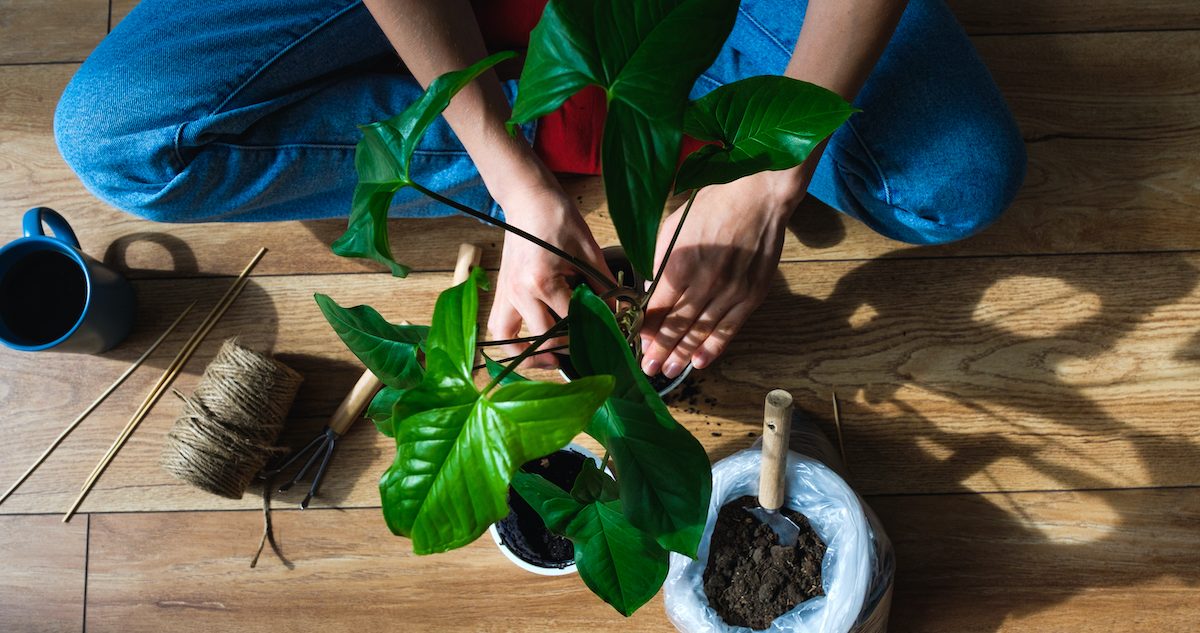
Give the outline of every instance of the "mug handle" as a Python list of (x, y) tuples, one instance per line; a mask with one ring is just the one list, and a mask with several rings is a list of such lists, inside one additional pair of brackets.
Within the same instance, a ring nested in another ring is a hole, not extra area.
[(53, 238), (78, 250), (81, 249), (78, 239), (67, 221), (58, 213), (52, 209), (45, 207), (37, 207), (27, 211), (23, 218), (23, 231), (25, 237), (44, 236), (43, 223), (51, 228), (53, 232)]

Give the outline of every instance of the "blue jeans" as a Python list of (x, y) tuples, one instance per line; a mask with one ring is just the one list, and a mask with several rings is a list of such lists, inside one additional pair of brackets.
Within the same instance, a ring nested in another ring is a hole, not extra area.
[[(55, 132), (61, 154), (95, 196), (144, 218), (168, 222), (293, 220), (346, 216), (356, 178), (352, 156), (360, 134), (356, 126), (398, 114), (422, 92), (418, 84), (402, 71), (392, 48), (358, 0), (210, 0), (201, 4), (179, 0), (143, 0), (90, 55), (63, 94), (56, 113)], [(963, 238), (985, 227), (1009, 205), (1025, 174), (1024, 146), (1011, 115), (984, 65), (942, 0), (911, 0), (897, 31), (855, 104), (863, 110), (834, 134), (810, 184), (809, 194), (889, 237), (912, 243), (940, 243)], [(780, 73), (787, 63), (804, 17), (804, 1), (743, 0), (736, 25), (718, 60), (697, 82), (692, 97), (745, 76)], [(501, 214), (453, 131), (442, 120), (421, 140), (412, 171), (427, 186), (473, 207)], [(406, 189), (397, 196), (392, 212), (398, 217), (431, 217), (454, 213)], [(505, 83), (510, 99), (516, 82)]]

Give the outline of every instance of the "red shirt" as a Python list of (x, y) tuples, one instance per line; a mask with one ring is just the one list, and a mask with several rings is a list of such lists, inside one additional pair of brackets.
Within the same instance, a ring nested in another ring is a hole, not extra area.
[[(559, 173), (585, 174), (594, 175), (600, 173), (600, 144), (606, 107), (604, 92), (596, 86), (589, 86), (567, 100), (562, 107), (539, 120), (534, 149), (550, 170)], [(530, 33), (543, 13), (547, 0), (472, 0), (478, 22), (489, 50), (525, 50), (528, 46)]]
[[(557, 173), (596, 175), (600, 173), (600, 149), (606, 106), (604, 92), (598, 86), (588, 86), (568, 99), (560, 108), (540, 119), (533, 148), (549, 169)], [(528, 49), (530, 33), (540, 19), (548, 0), (472, 0), (476, 17), (489, 51)], [(700, 147), (701, 143), (685, 137), (681, 151), (681, 157)]]

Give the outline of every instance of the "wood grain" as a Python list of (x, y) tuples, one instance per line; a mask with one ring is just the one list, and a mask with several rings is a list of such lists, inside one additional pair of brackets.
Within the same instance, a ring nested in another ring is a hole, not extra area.
[(1193, 630), (1199, 604), (1195, 599), (1200, 579), (1200, 489), (870, 498), (895, 544), (898, 568), (890, 631), (934, 633), (1041, 633), (1047, 631), (1099, 631), (1127, 633)]
[[(984, 234), (957, 244), (904, 252), (923, 257), (1014, 254), (1191, 250), (1200, 248), (1200, 228), (1192, 210), (1200, 201), (1200, 167), (1194, 159), (1195, 134), (1200, 128), (1200, 32), (980, 38), (977, 43), (1013, 106), (1029, 143), (1030, 165), (1024, 188), (1011, 210)], [(263, 244), (274, 251), (261, 272), (266, 274), (375, 271), (374, 265), (333, 257), (327, 246), (344, 230), (344, 220), (273, 224), (268, 232), (259, 225), (166, 225), (150, 223), (120, 213), (91, 197), (57, 155), (52, 136), (52, 108), (74, 67), (0, 67), (0, 205), (12, 219), (23, 209), (44, 203), (68, 214), (89, 251), (138, 277), (234, 274), (242, 263), (230, 255), (226, 243)], [(812, 200), (795, 217), (784, 246), (784, 261), (872, 258), (894, 251), (898, 245)], [(484, 266), (497, 267), (501, 232), (465, 218), (430, 221), (392, 221), (391, 234), (398, 256), (421, 270), (450, 270), (458, 241), (468, 240), (485, 246)], [(574, 179), (567, 183), (602, 245), (616, 241), (596, 179)]]
[(139, 0), (110, 0), (111, 8), (111, 28), (115, 28), (118, 23), (141, 1)]
[(1136, 3), (1122, 2), (1118, 0), (1101, 0), (1090, 2), (1075, 0), (948, 0), (947, 3), (970, 34), (1064, 33), (1142, 30), (1152, 31), (1200, 28), (1200, 14), (1191, 0), (1143, 0)]
[(277, 559), (265, 557), (256, 570), (247, 568), (261, 529), (261, 516), (254, 512), (106, 515), (93, 518), (87, 631), (156, 632), (211, 630), (255, 632), (292, 631), (487, 631), (491, 632), (626, 631), (668, 631), (659, 597), (628, 620), (592, 596), (577, 576), (542, 578), (522, 571), (506, 560), (486, 536), (465, 548), (437, 556), (413, 556), (408, 540), (392, 536), (375, 510), (345, 511), (307, 510), (274, 513), (282, 548), (296, 568), (288, 571)]
[[(660, 596), (626, 621), (585, 591), (578, 577), (540, 578), (521, 571), (505, 561), (486, 537), (459, 551), (429, 557), (411, 556), (407, 540), (390, 536), (376, 510), (277, 512), (283, 548), (296, 568), (289, 571), (273, 558), (253, 571), (246, 566), (260, 527), (255, 512), (94, 515), (89, 568), (88, 631), (278, 630), (280, 621), (297, 631), (390, 631), (400, 624), (405, 631), (464, 630), (511, 631), (669, 631)], [(871, 498), (896, 546), (899, 567), (891, 630), (919, 632), (1148, 631), (1185, 631), (1200, 613), (1193, 595), (1200, 581), (1200, 536), (1193, 527), (1200, 518), (1200, 493), (1193, 489)]]
[(57, 0), (50, 2), (39, 0), (2, 0), (0, 4), (0, 64), (12, 64), (81, 62), (106, 34), (108, 19), (108, 0)]
[(87, 546), (87, 520), (64, 525), (55, 516), (2, 516), (0, 520), (0, 631), (27, 633), (78, 632), (83, 626), (85, 561)]
[[(829, 392), (839, 392), (849, 461), (860, 489), (871, 494), (1098, 488), (1200, 484), (1199, 430), (1189, 414), (1200, 405), (1200, 352), (1195, 337), (1194, 316), (1200, 308), (1200, 255), (1145, 254), (1022, 258), (966, 258), (956, 261), (883, 258), (866, 262), (791, 263), (783, 266), (765, 303), (721, 362), (696, 376), (685, 397), (673, 402), (678, 418), (698, 436), (715, 459), (747, 446), (760, 429), (761, 398), (772, 387), (788, 388), (799, 406), (828, 421)], [(311, 294), (328, 293), (343, 305), (374, 304), (387, 318), (427, 324), (437, 292), (448, 284), (449, 273), (430, 273), (395, 281), (385, 275), (264, 276), (253, 280), (174, 385), (187, 394), (223, 339), (237, 334), (249, 347), (271, 351), (305, 376), (287, 439), (293, 443), (316, 433), (362, 371), (320, 316)], [(139, 281), (140, 324), (130, 342), (101, 357), (0, 352), (0, 405), (6, 412), (0, 426), (8, 440), (0, 449), (0, 481), (17, 476), (35, 453), (193, 298), (201, 314), (227, 287), (228, 279)], [(199, 317), (189, 317), (174, 336), (5, 503), (0, 512), (53, 512), (62, 508)], [(158, 455), (179, 403), (168, 397), (154, 409), (83, 506), (83, 511), (251, 508), (258, 502), (216, 499), (175, 482), (157, 468)], [(319, 504), (348, 507), (377, 505), (376, 477), (390, 463), (391, 447), (362, 422), (346, 437)]]

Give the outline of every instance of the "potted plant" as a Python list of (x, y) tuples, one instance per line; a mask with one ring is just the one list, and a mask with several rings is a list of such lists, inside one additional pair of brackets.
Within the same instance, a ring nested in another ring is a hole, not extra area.
[[(409, 270), (394, 259), (386, 231), (388, 207), (396, 191), (409, 186), (438, 202), (542, 246), (573, 264), (585, 278), (574, 290), (568, 313), (516, 358), (485, 362), (491, 378), (476, 385), (477, 319), (478, 291), (487, 281), (481, 270), (439, 295), (430, 326), (394, 325), (367, 306), (344, 308), (319, 295), (320, 308), (347, 346), (385, 383), (368, 410), (380, 431), (396, 440), (396, 460), (379, 481), (384, 517), (393, 532), (410, 538), (416, 554), (440, 553), (470, 543), (508, 513), (506, 497), (510, 485), (540, 514), (547, 528), (572, 540), (579, 574), (590, 590), (627, 616), (655, 595), (668, 572), (668, 551), (694, 557), (705, 525), (712, 485), (709, 461), (700, 443), (672, 415), (640, 369), (639, 331), (644, 310), (674, 246), (674, 238), (655, 272), (654, 250), (663, 209), (670, 193), (690, 192), (681, 226), (700, 188), (765, 170), (793, 168), (855, 111), (839, 96), (814, 85), (778, 76), (753, 77), (724, 86), (693, 102), (687, 96), (694, 81), (713, 61), (735, 22), (737, 0), (682, 0), (655, 3), (551, 0), (532, 35), (509, 130), (551, 112), (584, 86), (598, 85), (607, 93), (608, 107), (602, 145), (603, 181), (615, 230), (634, 270), (651, 284), (646, 289), (615, 286), (604, 274), (537, 237), (424, 187), (408, 167), (420, 137), (460, 89), (511, 53), (500, 53), (433, 81), (423, 96), (397, 117), (363, 126), (355, 160), (359, 177), (347, 230), (332, 246), (338, 255), (374, 259), (402, 278)], [(569, 492), (521, 468), (525, 463), (558, 450), (585, 431), (605, 449), (599, 465), (586, 459)], [(567, 336), (569, 361), (578, 377), (566, 384), (524, 380), (513, 369), (553, 338)], [(683, 134), (709, 143), (677, 163)]]

